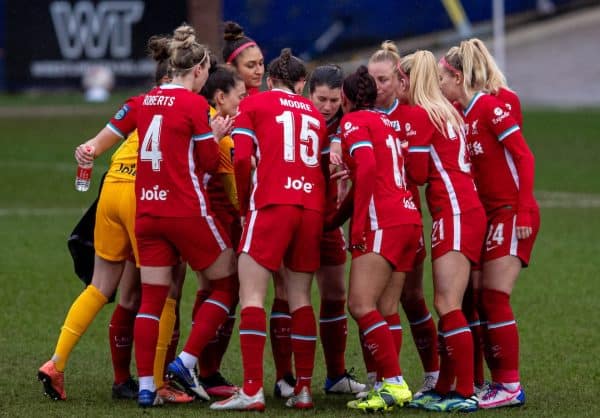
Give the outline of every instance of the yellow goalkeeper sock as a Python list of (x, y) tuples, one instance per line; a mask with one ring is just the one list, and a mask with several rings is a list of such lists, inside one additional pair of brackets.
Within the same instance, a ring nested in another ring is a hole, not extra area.
[(165, 359), (167, 354), (168, 346), (171, 340), (176, 320), (176, 300), (171, 298), (167, 298), (161, 314), (159, 325), (159, 332), (153, 369), (155, 385), (158, 389), (164, 385), (164, 367)]
[(79, 296), (72, 305), (66, 317), (59, 336), (54, 354), (52, 358), (58, 371), (64, 371), (69, 356), (79, 339), (85, 332), (103, 306), (107, 303), (107, 299), (96, 287), (89, 285)]

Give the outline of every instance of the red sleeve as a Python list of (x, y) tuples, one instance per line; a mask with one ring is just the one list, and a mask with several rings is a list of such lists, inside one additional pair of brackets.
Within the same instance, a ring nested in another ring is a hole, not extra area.
[(513, 94), (514, 98), (510, 104), (511, 105), (511, 109), (510, 110), (511, 114), (516, 120), (521, 128), (523, 127), (523, 117), (522, 113), (520, 100), (518, 96), (514, 93)]
[(374, 180), (376, 176), (376, 162), (372, 147), (364, 146), (355, 149), (352, 155), (356, 164), (356, 170), (354, 178), (354, 207), (352, 223), (352, 229), (350, 233), (350, 241), (351, 245), (360, 245), (363, 240), (364, 234), (368, 227), (368, 217), (369, 205), (374, 192)]
[(198, 104), (197, 107), (194, 103), (194, 108), (197, 109), (192, 116), (193, 130), (192, 138), (195, 144), (194, 149), (195, 162), (201, 171), (212, 174), (216, 172), (219, 165), (219, 147), (216, 141), (209, 123), (209, 108), (206, 102)]
[(145, 95), (140, 95), (128, 99), (108, 123), (107, 127), (120, 137), (124, 139), (137, 128), (137, 117), (140, 106)]
[(244, 106), (247, 101), (245, 99), (240, 107), (240, 113), (236, 118), (234, 128), (232, 132), (232, 137), (234, 141), (234, 170), (239, 203), (240, 207), (240, 214), (245, 215), (248, 211), (251, 189), (251, 174), (252, 166), (251, 159), (254, 152), (254, 143), (256, 136), (251, 116), (251, 111)]
[(408, 140), (408, 152), (405, 163), (406, 172), (409, 182), (418, 185), (422, 185), (427, 181), (429, 174), (429, 155), (433, 136), (435, 132), (435, 126), (429, 121), (428, 114), (424, 113), (410, 119), (413, 123), (410, 125), (411, 131), (405, 133)]
[(533, 194), (535, 163), (534, 157), (525, 140), (520, 131), (516, 131), (503, 140), (504, 145), (511, 155), (518, 174), (519, 181), (518, 204), (518, 211), (521, 212), (537, 207)]
[(518, 189), (518, 212), (525, 212), (536, 207), (535, 200), (533, 196), (534, 174), (534, 168), (535, 166), (534, 157), (525, 140), (521, 132), (519, 125), (513, 117), (505, 110), (497, 105), (492, 108), (490, 107), (488, 118), (491, 122), (490, 125), (497, 138), (504, 146), (512, 158), (515, 166), (510, 166), (511, 171), (515, 169), (519, 184)]

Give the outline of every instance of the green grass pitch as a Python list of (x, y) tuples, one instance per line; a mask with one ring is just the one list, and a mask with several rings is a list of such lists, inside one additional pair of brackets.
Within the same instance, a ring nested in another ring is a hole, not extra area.
[[(71, 356), (66, 373), (67, 402), (52, 402), (43, 396), (41, 385), (36, 379), (37, 368), (51, 356), (63, 320), (69, 306), (82, 289), (81, 283), (75, 278), (66, 246), (67, 235), (93, 198), (101, 174), (108, 165), (108, 156), (96, 163), (92, 189), (87, 193), (77, 193), (73, 186), (75, 171), (73, 147), (97, 132), (108, 120), (116, 106), (88, 107), (87, 115), (44, 116), (34, 110), (27, 116), (0, 117), (1, 134), (0, 173), (0, 289), (2, 297), (0, 301), (0, 416), (141, 416), (142, 412), (135, 403), (111, 400), (112, 373), (106, 328), (114, 305), (107, 306), (96, 319)], [(600, 384), (600, 338), (598, 312), (600, 296), (598, 255), (600, 251), (600, 185), (596, 160), (600, 154), (600, 110), (549, 111), (531, 110), (525, 113), (525, 134), (536, 156), (536, 189), (542, 199), (542, 225), (530, 268), (523, 273), (514, 292), (513, 303), (520, 329), (522, 377), (527, 396), (527, 405), (518, 409), (476, 412), (489, 417), (600, 417), (597, 394)], [(323, 357), (319, 346), (313, 386), (316, 410), (308, 412), (286, 411), (281, 402), (270, 397), (273, 381), (273, 363), (267, 343), (265, 373), (268, 396), (265, 417), (288, 415), (345, 417), (354, 414), (344, 408), (347, 397), (324, 397), (321, 390), (324, 374)], [(185, 406), (169, 406), (144, 412), (150, 416), (241, 416), (237, 413), (211, 413), (206, 404), (196, 403)], [(420, 383), (421, 370), (410, 334), (405, 326), (402, 365), (405, 376), (415, 390)], [(235, 332), (223, 366), (223, 375), (240, 384), (242, 375), (238, 336)], [(359, 378), (365, 378), (354, 322), (349, 319), (347, 366), (356, 368)], [(182, 304), (182, 342), (189, 332), (191, 306), (196, 285), (189, 273)], [(425, 412), (402, 409), (391, 415), (424, 416)], [(431, 275), (426, 271), (425, 283), (431, 307)], [(317, 313), (318, 299), (315, 288), (314, 300)]]

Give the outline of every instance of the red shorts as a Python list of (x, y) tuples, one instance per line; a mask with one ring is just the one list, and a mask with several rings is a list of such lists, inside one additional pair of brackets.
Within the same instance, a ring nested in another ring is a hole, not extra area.
[(521, 240), (517, 239), (516, 232), (516, 211), (511, 208), (502, 208), (488, 214), (488, 229), (483, 248), (482, 262), (488, 261), (508, 255), (517, 256), (521, 261), (524, 268), (528, 265), (533, 247), (540, 225), (540, 217), (539, 210), (530, 211), (530, 217), (533, 231), (529, 238)]
[(393, 267), (396, 272), (409, 272), (413, 270), (415, 266), (415, 260), (417, 251), (422, 234), (422, 226), (409, 224), (366, 232), (366, 247), (365, 252), (354, 248), (352, 251), (352, 257), (356, 258), (367, 253), (373, 252), (382, 255)]
[(225, 231), (230, 240), (232, 244), (233, 248), (238, 248), (240, 242), (242, 231), (241, 220), (238, 214), (231, 212), (233, 211), (228, 210), (213, 208), (214, 216)]
[(175, 265), (182, 259), (187, 262), (194, 271), (201, 271), (211, 265), (225, 248), (231, 248), (230, 240), (218, 222), (212, 216), (202, 217), (165, 217), (141, 216), (136, 218), (135, 232), (137, 240), (141, 266), (157, 267)]
[(345, 264), (347, 258), (346, 255), (346, 243), (344, 237), (343, 229), (341, 227), (334, 230), (325, 232), (323, 233), (320, 244), (320, 266), (335, 266)]
[(486, 215), (483, 207), (478, 207), (458, 215), (454, 215), (448, 212), (436, 214), (432, 221), (431, 245), (432, 249), (432, 261), (444, 255), (450, 251), (457, 251), (462, 253), (474, 264), (479, 263), (481, 255), (481, 250), (485, 235), (486, 225)]
[(424, 236), (422, 228), (421, 230), (422, 232), (419, 241), (419, 243), (416, 254), (415, 259), (413, 270), (420, 265), (424, 263), (425, 259), (426, 259), (427, 253), (425, 245), (425, 241)]
[(323, 215), (319, 212), (292, 205), (271, 205), (248, 213), (244, 227), (239, 252), (247, 253), (259, 264), (272, 271), (278, 271), (282, 263), (292, 271), (313, 273), (319, 268), (320, 258), (319, 254), (321, 237), (323, 228)]

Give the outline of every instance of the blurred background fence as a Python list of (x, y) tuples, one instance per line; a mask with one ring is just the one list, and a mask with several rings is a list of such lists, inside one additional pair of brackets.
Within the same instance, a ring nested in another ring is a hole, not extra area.
[(112, 0), (0, 0), (0, 91), (11, 92), (34, 89), (80, 88), (82, 76), (92, 66), (108, 66), (114, 75), (116, 87), (136, 87), (148, 83), (152, 76), (154, 65), (145, 55), (145, 43), (152, 34), (171, 32), (178, 24), (187, 21), (195, 26), (202, 40), (219, 52), (223, 20), (235, 20), (243, 26), (247, 34), (259, 43), (267, 61), (276, 56), (282, 47), (291, 47), (295, 53), (308, 60), (326, 59), (334, 54), (351, 55), (362, 47), (375, 45), (385, 39), (405, 40), (443, 33), (445, 37), (428, 38), (430, 43), (416, 47), (432, 47), (432, 38), (440, 45), (473, 35), (483, 36), (491, 33), (494, 3), (502, 5), (503, 13), (509, 25), (525, 25), (539, 19), (595, 4), (600, 4), (599, 0), (401, 0), (337, 0), (333, 1), (313, 0), (294, 1), (268, 0), (178, 0), (171, 1)]

